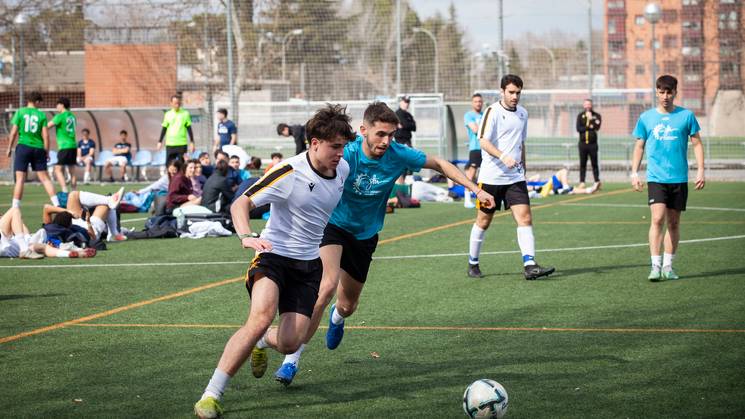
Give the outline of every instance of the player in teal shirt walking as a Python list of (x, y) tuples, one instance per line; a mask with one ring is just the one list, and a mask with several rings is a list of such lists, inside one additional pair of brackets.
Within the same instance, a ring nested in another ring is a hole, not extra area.
[[(488, 208), (494, 206), (494, 198), (482, 190), (453, 165), (442, 158), (428, 156), (420, 151), (393, 141), (393, 136), (399, 122), (395, 112), (383, 103), (374, 101), (365, 111), (360, 132), (362, 136), (345, 146), (344, 159), (349, 163), (350, 173), (345, 183), (341, 200), (332, 214), (322, 239), (320, 253), (323, 266), (323, 275), (309, 330), (304, 343), (309, 342), (319, 325), (326, 307), (336, 292), (338, 301), (331, 309), (330, 323), (326, 338), (327, 348), (334, 349), (340, 344), (344, 329), (344, 320), (356, 310), (378, 240), (378, 233), (383, 227), (388, 197), (396, 181), (405, 170), (415, 172), (423, 168), (436, 170), (474, 193), (483, 205)], [(274, 375), (277, 380), (286, 385), (291, 383), (297, 371), (297, 363), (306, 345), (302, 345), (294, 354), (287, 355), (282, 365)]]
[[(677, 91), (677, 79), (669, 75), (663, 75), (656, 80), (656, 92), (658, 106), (643, 113), (640, 117), (632, 135), (637, 139), (633, 154), (631, 184), (636, 191), (642, 191), (643, 185), (638, 173), (643, 154), (647, 153), (648, 202), (651, 212), (651, 223), (649, 233), (649, 239), (652, 267), (648, 279), (654, 282), (678, 279), (678, 275), (673, 270), (672, 265), (680, 238), (680, 213), (686, 209), (688, 190), (688, 172), (687, 149), (689, 137), (692, 145), (697, 165), (695, 189), (699, 190), (705, 187), (704, 170), (704, 150), (700, 135), (700, 127), (693, 112), (673, 104)], [(663, 243), (663, 230), (667, 222), (667, 230), (664, 235), (664, 256), (660, 256), (660, 248)]]
[(28, 107), (20, 108), (11, 119), (11, 129), (7, 153), (10, 158), (16, 138), (19, 141), (15, 151), (14, 163), (15, 181), (12, 203), (12, 207), (20, 208), (28, 166), (30, 165), (32, 169), (37, 175), (54, 205), (59, 207), (59, 201), (56, 195), (55, 190), (47, 171), (47, 164), (49, 148), (49, 140), (47, 128), (47, 119), (45, 113), (38, 108), (42, 101), (41, 93), (35, 92), (29, 94)]

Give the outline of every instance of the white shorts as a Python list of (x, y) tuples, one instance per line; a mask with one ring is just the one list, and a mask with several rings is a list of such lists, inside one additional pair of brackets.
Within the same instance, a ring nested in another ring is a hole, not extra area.
[[(104, 221), (97, 216), (91, 216), (90, 221), (96, 237), (92, 237), (93, 240), (100, 238), (102, 233), (108, 229)], [(72, 224), (79, 226), (87, 231), (88, 227), (86, 221), (82, 219), (78, 218), (73, 218)]]
[(90, 161), (93, 162), (94, 160), (94, 158), (92, 156), (88, 155), (87, 156), (83, 156), (83, 157), (77, 160), (79, 166), (84, 166), (86, 161)]
[(122, 166), (127, 164), (128, 162), (127, 158), (123, 156), (116, 156), (111, 158), (107, 159), (105, 163), (110, 163), (113, 165), (118, 166)]
[(2, 235), (0, 239), (0, 257), (11, 258), (17, 258), (20, 253), (20, 249), (17, 243), (6, 236)]

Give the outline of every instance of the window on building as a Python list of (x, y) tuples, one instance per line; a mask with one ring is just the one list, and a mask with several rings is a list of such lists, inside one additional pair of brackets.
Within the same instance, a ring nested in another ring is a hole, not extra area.
[(682, 5), (685, 6), (694, 5), (698, 5), (699, 3), (699, 1), (697, 0), (682, 0)]
[(615, 20), (609, 20), (608, 23), (608, 28), (607, 30), (608, 34), (616, 34), (616, 24)]
[(701, 26), (701, 25), (700, 21), (685, 21), (682, 23), (682, 27), (686, 29), (695, 30), (700, 30)]
[(635, 74), (639, 75), (643, 75), (645, 72), (645, 70), (644, 65), (636, 65), (635, 68)]
[(678, 46), (678, 37), (675, 35), (665, 35), (663, 39), (663, 47), (667, 49), (668, 48), (677, 48)]
[(608, 9), (617, 9), (624, 8), (624, 1), (622, 0), (614, 0), (612, 1), (608, 1)]
[(678, 72), (678, 63), (679, 62), (670, 60), (671, 61), (665, 61), (663, 64), (664, 72), (667, 74), (677, 74)]
[(678, 17), (678, 15), (677, 10), (673, 9), (663, 9), (662, 14), (662, 22), (665, 23), (673, 23), (677, 21)]
[(636, 15), (635, 18), (635, 24), (639, 26), (641, 26), (645, 23), (645, 19), (643, 15)]
[(687, 82), (700, 82), (701, 80), (701, 74), (699, 73), (685, 73), (683, 79)]
[(728, 28), (732, 30), (737, 30), (738, 28), (738, 13), (735, 11), (731, 11), (729, 15)]
[(720, 3), (723, 4), (735, 4), (737, 0), (720, 0)]
[(655, 40), (654, 43), (654, 48), (659, 50), (661, 45), (659, 40)]
[(635, 42), (635, 48), (638, 49), (644, 49), (645, 45), (644, 40), (638, 39)]
[(681, 51), (683, 56), (687, 56), (696, 57), (701, 55), (701, 48), (697, 47), (683, 47)]

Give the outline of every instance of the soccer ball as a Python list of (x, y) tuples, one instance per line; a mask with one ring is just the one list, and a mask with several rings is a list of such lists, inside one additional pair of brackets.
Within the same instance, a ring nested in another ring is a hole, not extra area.
[(468, 386), (464, 394), (463, 401), (463, 408), (466, 414), (470, 418), (502, 418), (506, 413), (508, 406), (508, 394), (502, 385), (494, 380), (486, 379), (480, 379)]

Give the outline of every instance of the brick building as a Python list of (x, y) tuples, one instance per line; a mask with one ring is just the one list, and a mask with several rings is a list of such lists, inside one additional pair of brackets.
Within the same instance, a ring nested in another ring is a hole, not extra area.
[[(745, 42), (743, 30), (745, 23), (745, 2), (741, 0), (655, 0), (662, 10), (662, 16), (655, 26), (656, 74), (672, 74), (679, 80), (678, 103), (700, 114), (706, 113), (720, 90), (742, 90), (745, 77)], [(644, 17), (644, 8), (651, 1), (643, 0), (605, 0), (606, 17), (604, 34), (605, 72), (609, 87), (636, 88), (652, 86), (651, 62), (652, 58), (652, 37), (650, 25)]]

